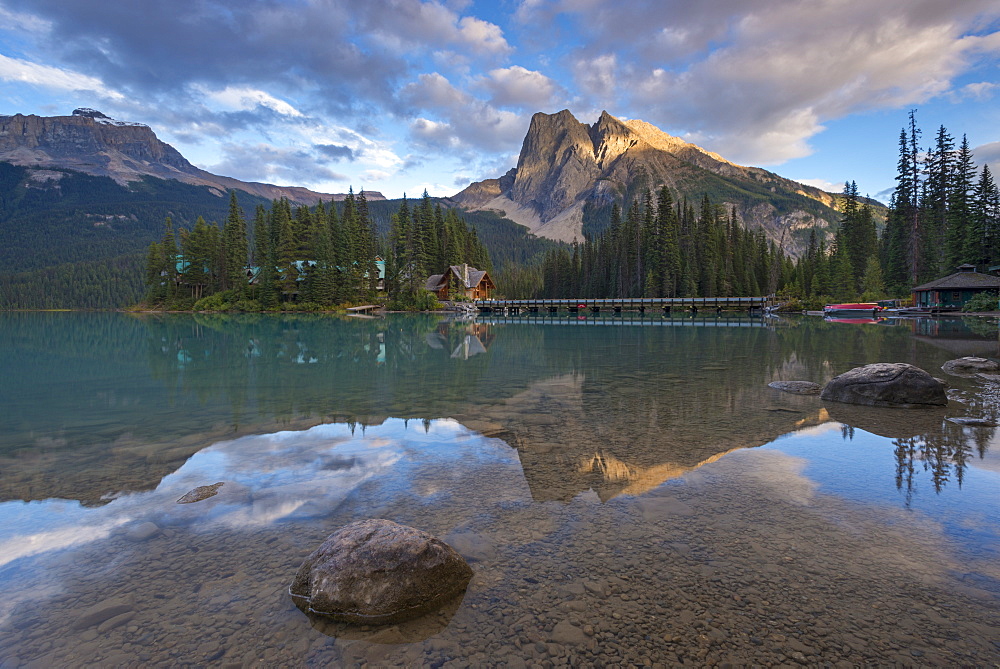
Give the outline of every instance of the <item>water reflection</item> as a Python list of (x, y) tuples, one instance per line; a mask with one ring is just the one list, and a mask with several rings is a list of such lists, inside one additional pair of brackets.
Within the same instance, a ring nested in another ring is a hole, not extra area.
[[(432, 316), (344, 319), (325, 316), (52, 314), (11, 314), (0, 323), (0, 360), (13, 372), (0, 381), (0, 398), (9, 410), (0, 415), (0, 499), (68, 498), (99, 506), (121, 491), (150, 490), (206, 445), (244, 435), (307, 428), (318, 423), (380, 424), (389, 416), (426, 420), (449, 416), (482, 433), (502, 438), (518, 449), (525, 476), (536, 499), (566, 501), (583, 491), (596, 490), (602, 499), (649, 490), (736, 449), (766, 444), (781, 435), (832, 419), (873, 433), (928, 444), (948, 443), (948, 453), (964, 438), (981, 455), (994, 435), (990, 428), (958, 428), (942, 419), (961, 414), (996, 419), (998, 402), (977, 379), (953, 379), (952, 404), (944, 413), (923, 412), (916, 416), (825, 403), (765, 388), (773, 380), (803, 379), (822, 383), (848, 368), (874, 361), (907, 361), (933, 371), (952, 355), (951, 341), (971, 342), (977, 351), (996, 346), (995, 330), (982, 335), (957, 322), (896, 319), (876, 327), (845, 327), (816, 319), (733, 316), (590, 316), (586, 319), (544, 315), (468, 320)], [(929, 455), (926, 462), (953, 461)]]
[[(752, 319), (718, 317), (471, 320), (413, 317), (341, 319), (327, 317), (127, 316), (116, 314), (0, 314), (0, 402), (0, 536), (5, 601), (0, 607), (0, 663), (6, 665), (440, 666), (447, 663), (664, 665), (913, 664), (986, 666), (994, 662), (1000, 531), (994, 513), (999, 485), (995, 428), (955, 425), (948, 417), (997, 418), (998, 387), (976, 378), (949, 377), (951, 403), (939, 411), (872, 410), (772, 390), (772, 380), (824, 381), (852, 367), (876, 361), (905, 361), (933, 372), (956, 354), (904, 322), (855, 327), (802, 318)], [(340, 630), (315, 629), (287, 598), (288, 581), (305, 556), (342, 523), (382, 516), (440, 535), (472, 561), (476, 574), (465, 599), (431, 631), (387, 629), (358, 640)], [(996, 347), (995, 329), (970, 336), (936, 326), (940, 338)], [(219, 496), (178, 506), (184, 492), (222, 480)]]

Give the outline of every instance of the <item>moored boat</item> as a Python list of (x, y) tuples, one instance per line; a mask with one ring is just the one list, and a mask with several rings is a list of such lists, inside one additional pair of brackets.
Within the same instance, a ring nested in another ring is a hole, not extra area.
[(853, 315), (870, 314), (875, 315), (884, 309), (877, 303), (873, 302), (871, 303), (851, 303), (831, 304), (824, 306), (823, 312), (825, 316), (837, 315), (848, 316)]

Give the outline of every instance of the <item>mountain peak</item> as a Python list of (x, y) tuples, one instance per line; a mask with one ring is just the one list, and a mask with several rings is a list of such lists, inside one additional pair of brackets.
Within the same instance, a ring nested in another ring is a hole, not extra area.
[[(284, 187), (244, 181), (213, 174), (192, 165), (174, 148), (157, 137), (150, 127), (143, 124), (116, 120), (95, 109), (83, 107), (74, 110), (70, 116), (43, 117), (31, 115), (0, 116), (0, 161), (36, 169), (67, 169), (95, 176), (108, 177), (123, 185), (140, 180), (148, 176), (208, 187), (221, 197), (229, 189), (239, 190), (270, 199), (285, 197), (295, 204), (313, 205), (319, 200), (343, 199), (343, 195), (317, 193), (302, 187)], [(365, 190), (367, 200), (385, 199), (381, 193)]]
[(584, 238), (584, 211), (588, 204), (592, 222), (595, 211), (619, 202), (639, 184), (654, 190), (667, 185), (678, 196), (697, 200), (709, 193), (720, 203), (735, 209), (742, 220), (765, 228), (769, 235), (794, 255), (798, 250), (798, 241), (784, 239), (786, 232), (816, 226), (825, 227), (837, 217), (828, 207), (834, 202), (830, 195), (758, 168), (740, 166), (639, 119), (622, 120), (604, 110), (593, 126), (578, 121), (568, 109), (552, 114), (536, 113), (532, 117), (515, 170), (500, 180), (475, 183), (453, 197), (458, 203), (469, 208), (499, 210), (537, 235), (568, 242)]

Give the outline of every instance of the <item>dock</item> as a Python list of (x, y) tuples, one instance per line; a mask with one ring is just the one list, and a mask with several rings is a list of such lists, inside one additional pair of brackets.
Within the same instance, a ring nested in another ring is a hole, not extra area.
[(777, 303), (774, 295), (761, 297), (633, 298), (598, 299), (584, 298), (487, 300), (478, 301), (476, 305), (481, 313), (501, 313), (510, 314), (566, 311), (572, 313), (587, 311), (591, 313), (633, 311), (644, 313), (648, 311), (661, 311), (668, 314), (674, 311), (686, 311), (690, 312), (735, 310), (748, 312), (759, 311), (763, 312)]

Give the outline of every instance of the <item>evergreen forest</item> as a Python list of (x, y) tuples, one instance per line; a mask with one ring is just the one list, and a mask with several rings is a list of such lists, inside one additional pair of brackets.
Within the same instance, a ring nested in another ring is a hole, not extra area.
[(233, 191), (230, 198), (229, 210), (222, 228), (199, 217), (192, 228), (175, 230), (168, 217), (162, 238), (148, 247), (145, 266), (148, 306), (172, 309), (264, 311), (281, 310), (309, 311), (374, 301), (383, 293), (395, 308), (427, 309), (436, 305), (436, 299), (424, 289), (428, 276), (462, 263), (493, 272), (490, 256), (477, 234), (453, 209), (444, 209), (426, 193), (412, 207), (405, 197), (390, 218), (387, 234), (379, 235), (363, 191), (355, 195), (352, 189), (342, 203), (319, 203), (314, 207), (292, 207), (287, 198), (273, 201), (269, 209), (259, 204), (248, 223)]
[(906, 126), (899, 133), (896, 184), (885, 229), (880, 246), (881, 258), (886, 284), (895, 292), (953, 273), (960, 264), (973, 264), (980, 273), (1000, 264), (1000, 192), (987, 163), (977, 168), (966, 136), (958, 143), (943, 125), (938, 128), (931, 147), (921, 147), (922, 130), (916, 124), (915, 112), (911, 110)]

